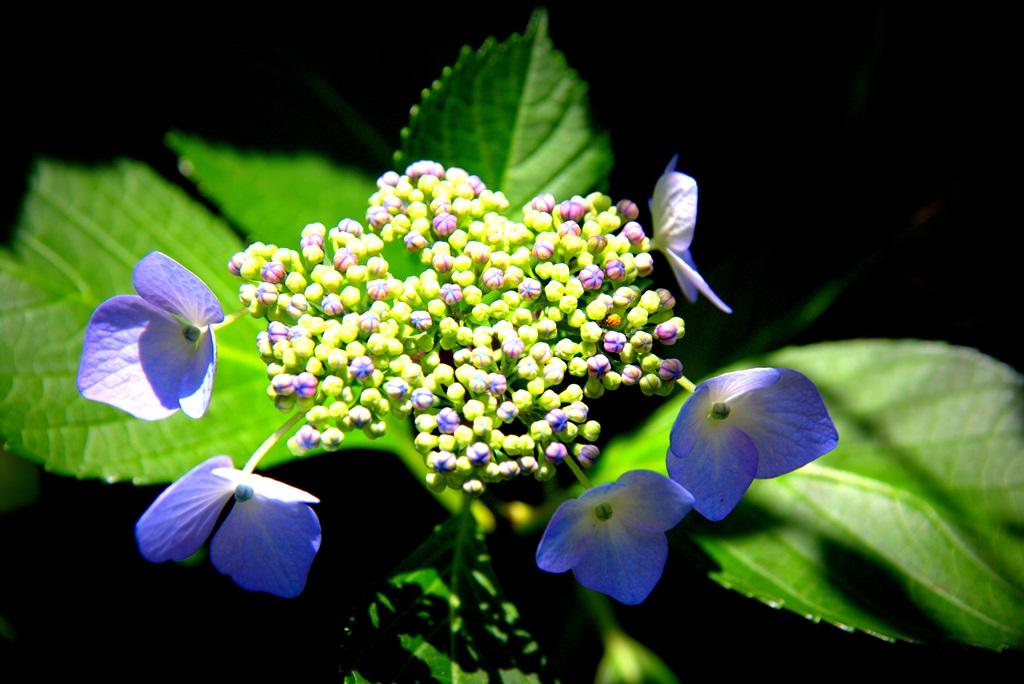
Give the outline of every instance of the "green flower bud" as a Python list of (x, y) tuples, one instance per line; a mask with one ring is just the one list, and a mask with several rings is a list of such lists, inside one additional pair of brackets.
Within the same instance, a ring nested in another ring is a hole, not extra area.
[(581, 339), (586, 342), (597, 343), (601, 338), (603, 334), (603, 330), (599, 324), (591, 321), (581, 326), (580, 331)]
[(552, 390), (546, 390), (539, 396), (537, 403), (540, 407), (546, 411), (559, 407), (561, 403), (559, 396)]
[(627, 314), (627, 321), (632, 328), (641, 328), (647, 324), (648, 316), (648, 310), (639, 306), (637, 307), (631, 308)]
[(584, 395), (589, 398), (597, 398), (603, 396), (605, 389), (601, 381), (597, 378), (591, 376), (587, 381), (584, 387)]
[(474, 421), (475, 419), (483, 416), (485, 412), (485, 406), (478, 400), (474, 399), (466, 402), (463, 408), (462, 413), (467, 420)]
[(588, 421), (580, 427), (579, 433), (586, 441), (595, 442), (599, 439), (601, 431), (601, 426), (597, 421), (592, 420)]
[(537, 397), (544, 393), (546, 386), (542, 377), (538, 377), (531, 380), (527, 383), (527, 389), (531, 395)]
[(335, 427), (329, 427), (322, 431), (320, 441), (321, 439), (321, 446), (330, 452), (338, 449), (344, 439), (344, 433)]
[(569, 362), (568, 370), (571, 375), (579, 377), (587, 376), (588, 372), (588, 367), (585, 359), (581, 357), (574, 357)]
[[(513, 392), (512, 397), (512, 401), (519, 411), (522, 412), (528, 411), (533, 405), (533, 394), (527, 390), (520, 389)], [(584, 375), (586, 372), (586, 364), (584, 361)], [(538, 392), (539, 394), (543, 392)]]
[(657, 374), (649, 373), (642, 377), (639, 384), (642, 393), (649, 396), (657, 392), (663, 384)]
[(567, 404), (580, 401), (583, 396), (583, 391), (580, 385), (574, 383), (567, 386), (559, 395), (560, 403)]
[(621, 384), (622, 379), (620, 374), (615, 371), (610, 371), (601, 378), (603, 386), (607, 389), (612, 390), (618, 389)]

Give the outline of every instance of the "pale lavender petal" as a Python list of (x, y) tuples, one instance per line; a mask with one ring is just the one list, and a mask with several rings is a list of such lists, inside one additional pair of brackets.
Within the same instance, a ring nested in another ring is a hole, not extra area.
[(320, 546), (321, 530), (317, 516), (307, 504), (281, 501), (257, 494), (246, 501), (236, 501), (228, 517), (216, 534), (211, 545), (211, 561), (220, 572), (229, 576), (240, 586), (248, 590), (266, 592), (287, 598), (295, 597), (303, 591), (311, 564)]
[(695, 301), (697, 296), (693, 292), (694, 287), (707, 297), (717, 307), (725, 313), (732, 313), (732, 309), (719, 298), (697, 271), (689, 254), (685, 253), (690, 263), (680, 255), (668, 249), (662, 249), (668, 259), (678, 282), (685, 296), (691, 301)]
[(224, 505), (234, 491), (234, 486), (211, 473), (216, 468), (230, 468), (233, 464), (229, 457), (220, 455), (211, 458), (195, 467), (163, 491), (137, 522), (135, 532), (141, 555), (151, 562), (160, 562), (168, 560), (181, 561), (196, 552), (210, 534)]
[(167, 417), (179, 409), (179, 380), (193, 359), (193, 344), (184, 337), (182, 324), (166, 313), (137, 296), (123, 295), (106, 300), (94, 312), (87, 327), (76, 386), (84, 397), (112, 405), (142, 419), (155, 420)]
[(235, 469), (224, 469), (215, 471), (215, 475), (231, 481), (234, 486), (245, 484), (252, 488), (254, 492), (265, 497), (288, 503), (300, 502), (305, 503), (319, 503), (319, 499), (313, 495), (305, 491), (273, 479), (252, 473), (248, 473)]
[[(599, 523), (592, 515), (593, 502), (588, 504), (585, 500), (586, 493), (578, 499), (567, 501), (560, 505), (550, 520), (536, 552), (536, 561), (539, 568), (548, 572), (558, 573), (567, 571), (576, 565), (589, 550), (593, 528)], [(603, 485), (590, 491), (601, 490), (605, 491), (613, 485)]]
[[(666, 464), (670, 477), (693, 495), (695, 509), (710, 520), (720, 520), (730, 513), (749, 487), (757, 471), (758, 453), (752, 441), (738, 428), (733, 426), (730, 420), (702, 419), (695, 436), (678, 445), (673, 440), (666, 458)], [(690, 402), (686, 402), (680, 414), (686, 412)]]
[(781, 376), (780, 370), (775, 368), (755, 368), (721, 374), (701, 383), (708, 391), (707, 401), (710, 409), (710, 403), (717, 402), (726, 402), (731, 406), (745, 395), (763, 390), (776, 384)]
[(206, 330), (201, 334), (190, 363), (181, 377), (179, 389), (179, 404), (183, 412), (188, 416), (195, 419), (201, 418), (208, 409), (213, 389), (216, 366), (216, 344), (214, 333), (210, 330)]
[(651, 533), (633, 529), (624, 524), (615, 524), (615, 514), (605, 523), (598, 523), (588, 536), (590, 543), (589, 550), (573, 568), (574, 574), (579, 582), (590, 589), (604, 593), (625, 604), (634, 605), (644, 601), (661, 577), (667, 556), (668, 542), (663, 532)]
[(728, 421), (744, 431), (756, 446), (758, 454), (757, 478), (769, 478), (790, 472), (835, 448), (838, 442), (838, 433), (818, 389), (807, 377), (792, 369), (771, 369), (778, 372), (778, 381), (760, 390), (746, 392), (730, 403), (731, 412)]
[(682, 252), (689, 248), (693, 238), (697, 212), (698, 189), (695, 180), (688, 175), (675, 171), (678, 155), (672, 158), (663, 174), (656, 183), (654, 194), (650, 204), (654, 226), (655, 242), (664, 249)]
[(633, 529), (651, 533), (664, 532), (675, 527), (690, 510), (694, 502), (693, 496), (676, 482), (658, 473), (644, 470), (634, 470), (623, 474), (613, 486), (607, 499), (613, 510), (613, 517)]
[(150, 303), (182, 318), (198, 327), (220, 322), (224, 319), (223, 310), (216, 297), (206, 284), (194, 274), (176, 261), (160, 252), (151, 252), (136, 264), (133, 274), (133, 281), (137, 292)]

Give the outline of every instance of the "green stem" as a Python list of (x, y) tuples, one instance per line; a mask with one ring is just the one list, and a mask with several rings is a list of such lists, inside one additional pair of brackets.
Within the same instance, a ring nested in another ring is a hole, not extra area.
[(569, 467), (572, 472), (577, 479), (586, 489), (590, 489), (592, 486), (589, 480), (580, 467), (571, 455), (567, 455), (565, 462)]
[(243, 469), (244, 473), (252, 473), (260, 461), (276, 444), (305, 414), (300, 411), (293, 415), (272, 434), (268, 437), (252, 455), (246, 463)]
[(696, 390), (696, 385), (690, 380), (687, 377), (683, 376), (676, 381), (679, 385), (692, 394)]
[(608, 641), (623, 633), (621, 628), (615, 618), (613, 609), (609, 601), (604, 595), (580, 586), (578, 590), (583, 603), (591, 614), (604, 642), (607, 648)]
[(230, 325), (249, 313), (247, 308), (243, 308), (230, 314), (220, 323), (212, 324), (208, 327), (212, 330), (217, 330), (226, 327)]

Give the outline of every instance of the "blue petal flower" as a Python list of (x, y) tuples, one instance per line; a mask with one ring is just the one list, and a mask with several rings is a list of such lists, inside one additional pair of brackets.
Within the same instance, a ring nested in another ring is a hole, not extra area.
[(694, 233), (697, 209), (697, 185), (694, 179), (680, 172), (675, 171), (678, 155), (671, 160), (656, 185), (653, 198), (649, 202), (653, 223), (652, 245), (663, 252), (670, 264), (682, 292), (689, 301), (696, 302), (698, 290), (724, 312), (732, 314), (732, 309), (717, 296), (697, 270), (689, 249)]
[(224, 320), (223, 311), (212, 292), (199, 278), (172, 259), (154, 251), (139, 261), (133, 273), (134, 284), (141, 296), (122, 295), (106, 300), (94, 312), (87, 326), (77, 381), (78, 390), (86, 398), (112, 405), (142, 419), (155, 420), (165, 418), (180, 409), (191, 418), (200, 418), (208, 408), (216, 370), (216, 343), (210, 325)]
[(807, 377), (791, 369), (759, 368), (723, 374), (700, 384), (681, 409), (673, 426), (666, 465), (671, 478), (693, 493), (696, 510), (709, 519), (720, 520), (730, 513), (755, 478), (769, 478), (793, 471), (833, 449), (838, 441), (838, 433), (818, 390)]
[(625, 473), (615, 482), (590, 489), (576, 499), (563, 503), (552, 517), (539, 545), (536, 556), (538, 567), (549, 572), (563, 572), (572, 569), (578, 581), (589, 588), (609, 595), (625, 604), (637, 604), (645, 599), (661, 577), (667, 554), (666, 532), (677, 524), (693, 506), (693, 497), (681, 486), (656, 472), (638, 470)]
[(209, 536), (225, 504), (234, 496), (234, 504), (227, 518), (214, 536), (211, 546), (211, 559), (215, 567), (245, 589), (266, 592), (288, 598), (296, 596), (303, 590), (310, 566), (320, 546), (321, 532), (318, 518), (308, 504), (320, 502), (307, 492), (268, 478), (234, 469), (228, 456), (215, 456), (194, 468), (164, 491), (137, 522), (136, 535), (141, 554), (149, 561), (182, 560), (196, 551)]

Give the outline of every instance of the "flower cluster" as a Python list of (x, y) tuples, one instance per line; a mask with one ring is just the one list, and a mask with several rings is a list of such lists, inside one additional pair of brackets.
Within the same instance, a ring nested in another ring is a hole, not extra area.
[[(228, 269), (243, 280), (239, 298), (253, 315), (266, 317), (268, 325), (256, 341), (269, 375), (268, 393), (282, 410), (305, 409), (306, 423), (288, 443), (295, 453), (339, 446), (346, 432), (359, 428), (374, 438), (385, 432), (387, 416), (413, 417), (418, 432), (415, 443), (429, 465), (428, 485), (439, 490), (449, 486), (477, 496), (490, 483), (526, 474), (545, 480), (570, 453), (585, 466), (597, 459), (600, 424), (590, 419), (587, 400), (624, 385), (636, 385), (645, 394), (668, 394), (682, 375), (682, 363), (659, 354), (659, 346), (673, 345), (684, 333), (683, 320), (673, 314), (674, 298), (666, 289), (645, 290), (641, 279), (652, 274), (651, 241), (639, 223), (637, 205), (627, 200), (616, 204), (600, 193), (558, 201), (548, 193), (537, 196), (522, 209), (522, 222), (510, 218), (508, 199), (465, 171), (422, 160), (379, 178), (364, 223), (346, 218), (332, 228), (310, 223), (302, 231), (298, 250), (257, 242), (232, 258)], [(420, 259), (422, 271), (404, 278), (394, 276), (384, 255), (386, 244), (399, 241)]]

